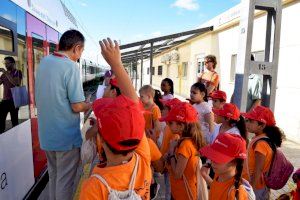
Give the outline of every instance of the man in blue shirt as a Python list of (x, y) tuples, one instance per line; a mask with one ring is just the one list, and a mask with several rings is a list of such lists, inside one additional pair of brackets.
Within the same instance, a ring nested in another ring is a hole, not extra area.
[(80, 149), (82, 141), (80, 127), (80, 112), (84, 112), (91, 108), (91, 103), (85, 101), (82, 85), (80, 78), (80, 70), (76, 62), (80, 58), (84, 48), (84, 37), (78, 30), (69, 30), (62, 35), (59, 44), (59, 51), (42, 59), (38, 69), (35, 84), (36, 103), (38, 116), (39, 137), (41, 148), (46, 151), (49, 177), (49, 184), (50, 200), (58, 200), (63, 199), (67, 200), (72, 199), (77, 186), (75, 178), (77, 171), (80, 166)]

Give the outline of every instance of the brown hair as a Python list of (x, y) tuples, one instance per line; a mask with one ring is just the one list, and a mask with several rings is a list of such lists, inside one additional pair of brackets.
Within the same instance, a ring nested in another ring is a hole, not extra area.
[(145, 85), (139, 89), (139, 93), (143, 92), (144, 93), (151, 95), (153, 98), (155, 95), (155, 91), (152, 87), (151, 85)]
[(191, 138), (193, 142), (197, 149), (197, 150), (205, 146), (206, 145), (203, 134), (201, 130), (200, 124), (198, 122), (190, 123), (185, 123), (179, 122), (177, 123), (182, 124), (184, 125), (184, 129), (182, 133), (182, 137), (183, 139), (179, 142), (178, 147), (182, 141), (186, 138)]
[(212, 55), (207, 55), (205, 58), (205, 60), (208, 60), (214, 63), (214, 64), (213, 68), (215, 69), (217, 64), (217, 61), (216, 56)]

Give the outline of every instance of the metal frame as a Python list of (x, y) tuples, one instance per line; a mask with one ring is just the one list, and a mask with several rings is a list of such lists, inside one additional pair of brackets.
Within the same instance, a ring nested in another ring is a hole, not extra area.
[[(280, 41), (281, 21), (282, 9), (281, 0), (243, 0), (241, 6), (240, 36), (239, 47), (239, 52), (237, 58), (237, 63), (234, 96), (234, 102), (240, 107), (241, 111), (246, 111), (248, 87), (248, 78), (250, 74), (256, 74), (263, 75), (263, 88), (262, 95), (263, 105), (267, 106), (274, 110), (275, 104), (277, 80), (278, 69), (279, 49)], [(264, 62), (251, 61), (251, 48), (253, 37), (253, 27), (255, 16), (254, 14), (255, 10), (262, 10), (267, 12), (267, 25), (266, 30), (265, 53), (265, 57)], [(270, 94), (267, 94), (267, 90), (268, 86), (271, 89)], [(272, 54), (272, 60), (269, 59)], [(273, 37), (273, 41), (270, 39)]]
[[(139, 46), (137, 49), (125, 52), (122, 53), (122, 62), (125, 63), (131, 63), (136, 62), (136, 64), (139, 59), (141, 60), (141, 84), (142, 86), (143, 59), (149, 58), (150, 60), (150, 84), (152, 84), (152, 76), (153, 58), (156, 54), (161, 53), (161, 52), (174, 47), (207, 32), (213, 30), (213, 26), (202, 28), (201, 28), (193, 30), (177, 33), (145, 40), (127, 44), (120, 46), (121, 51), (125, 49)], [(191, 36), (184, 39), (177, 41), (173, 41), (177, 38), (185, 36), (189, 36), (187, 35), (191, 35)], [(161, 44), (155, 45), (156, 42), (162, 42), (160, 41), (165, 41)], [(150, 47), (143, 48), (148, 44), (150, 44)]]

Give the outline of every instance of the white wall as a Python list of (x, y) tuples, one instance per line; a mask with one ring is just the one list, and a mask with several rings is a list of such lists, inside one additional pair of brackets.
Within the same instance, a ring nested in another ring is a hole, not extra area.
[[(300, 98), (300, 83), (299, 79), (300, 69), (300, 29), (299, 25), (300, 15), (300, 1), (284, 8), (282, 14), (282, 20), (281, 37), (279, 59), (279, 64), (276, 99), (275, 110), (275, 116), (277, 121), (277, 125), (284, 130), (288, 138), (300, 144), (300, 106), (296, 105)], [(218, 45), (217, 49), (219, 52), (219, 62), (221, 82), (221, 89), (227, 92), (228, 96), (230, 97), (233, 91), (233, 83), (229, 81), (231, 64), (231, 56), (237, 53), (238, 49), (238, 26), (236, 26), (215, 34), (216, 40), (218, 40)], [(255, 19), (253, 36), (252, 51), (260, 51), (264, 50), (266, 16)]]

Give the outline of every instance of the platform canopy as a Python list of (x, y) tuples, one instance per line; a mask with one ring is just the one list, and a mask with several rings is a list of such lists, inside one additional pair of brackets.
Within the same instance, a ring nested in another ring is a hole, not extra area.
[(121, 54), (123, 63), (130, 63), (135, 62), (138, 60), (150, 58), (150, 63), (152, 63), (153, 56), (171, 48), (178, 45), (183, 43), (200, 35), (208, 32), (213, 30), (213, 29), (212, 25), (211, 27), (206, 27), (192, 30), (173, 34), (157, 37), (149, 39), (131, 43), (122, 45), (120, 47), (122, 53)]

